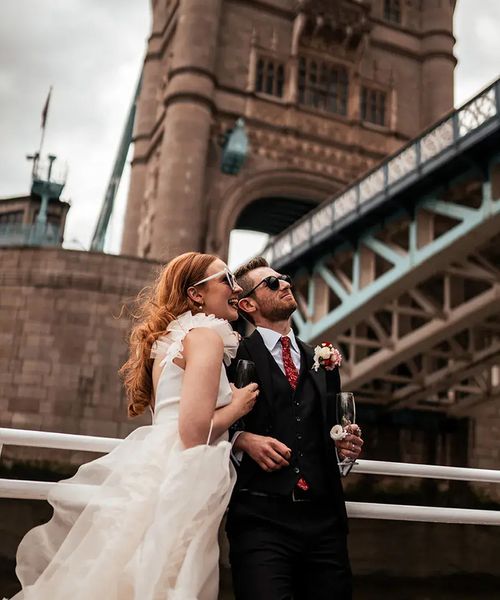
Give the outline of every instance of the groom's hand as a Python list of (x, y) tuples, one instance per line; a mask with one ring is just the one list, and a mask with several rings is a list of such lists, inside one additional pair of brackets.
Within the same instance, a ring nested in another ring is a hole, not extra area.
[(245, 452), (265, 471), (270, 472), (280, 469), (289, 465), (289, 460), (291, 456), (291, 449), (277, 439), (248, 432), (242, 432), (238, 437), (235, 443), (235, 448)]
[(337, 450), (339, 453), (340, 458), (348, 458), (354, 460), (358, 458), (361, 452), (364, 442), (361, 436), (361, 429), (355, 424), (347, 427), (348, 435), (342, 440), (337, 440), (335, 443)]

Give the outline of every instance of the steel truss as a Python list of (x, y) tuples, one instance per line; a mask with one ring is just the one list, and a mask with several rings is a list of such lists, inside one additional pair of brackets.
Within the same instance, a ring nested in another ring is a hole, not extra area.
[(415, 408), (446, 411), (451, 414), (466, 415), (473, 404), (500, 395), (500, 199), (492, 197), (492, 173), (499, 173), (492, 158), (487, 181), (482, 180), (472, 171), (403, 210), (398, 210), (382, 223), (363, 232), (356, 238), (316, 260), (312, 269), (297, 272), (295, 278), (299, 308), (294, 320), (300, 336), (310, 342), (329, 340), (339, 346), (344, 355), (343, 388), (355, 391), (362, 401), (389, 406), (394, 409)]

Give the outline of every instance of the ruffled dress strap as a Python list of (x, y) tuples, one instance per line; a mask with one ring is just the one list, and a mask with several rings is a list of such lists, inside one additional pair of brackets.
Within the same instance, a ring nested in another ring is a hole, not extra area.
[(226, 366), (230, 364), (231, 360), (235, 358), (237, 351), (240, 338), (239, 334), (232, 329), (230, 325), (226, 320), (202, 313), (193, 314), (189, 311), (182, 314), (169, 324), (165, 334), (159, 337), (152, 347), (150, 356), (151, 358), (160, 359), (160, 366), (164, 366), (168, 361), (172, 361), (176, 358), (182, 358), (183, 345), (183, 341), (185, 337), (192, 329), (202, 327), (212, 329), (218, 333), (222, 339), (224, 344), (224, 354), (223, 359)]

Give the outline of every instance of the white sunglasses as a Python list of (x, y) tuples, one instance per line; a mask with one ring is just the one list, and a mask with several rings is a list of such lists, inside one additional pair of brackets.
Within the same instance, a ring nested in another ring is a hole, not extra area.
[(227, 282), (232, 290), (233, 291), (237, 290), (238, 285), (235, 278), (233, 273), (226, 267), (222, 270), (195, 283), (191, 285), (193, 287), (209, 281), (218, 277), (224, 274), (226, 278)]

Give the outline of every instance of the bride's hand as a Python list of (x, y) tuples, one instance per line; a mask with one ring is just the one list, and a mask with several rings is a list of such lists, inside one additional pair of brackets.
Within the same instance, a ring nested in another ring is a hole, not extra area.
[(231, 404), (235, 407), (238, 414), (239, 419), (250, 412), (254, 406), (259, 392), (258, 385), (255, 383), (251, 383), (242, 388), (237, 388), (232, 384), (230, 383), (233, 394)]

